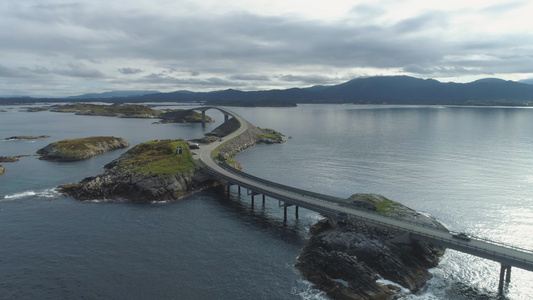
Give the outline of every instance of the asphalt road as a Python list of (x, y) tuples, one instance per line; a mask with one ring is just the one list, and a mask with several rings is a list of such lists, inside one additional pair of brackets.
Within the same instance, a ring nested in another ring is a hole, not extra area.
[(354, 208), (340, 205), (336, 203), (308, 197), (283, 189), (276, 185), (271, 185), (264, 181), (259, 182), (247, 177), (230, 172), (219, 166), (213, 159), (211, 155), (212, 151), (221, 144), (243, 133), (248, 129), (249, 123), (238, 115), (226, 109), (218, 107), (212, 107), (233, 116), (240, 122), (241, 126), (238, 130), (223, 138), (223, 140), (200, 146), (196, 158), (213, 172), (223, 179), (276, 199), (293, 204), (333, 217), (343, 213), (364, 221), (394, 229), (410, 232), (412, 238), (422, 240), (467, 253), (499, 262), (508, 266), (513, 266), (528, 270), (533, 272), (533, 252), (507, 246), (490, 241), (473, 238), (467, 241), (456, 238), (450, 232), (415, 224)]

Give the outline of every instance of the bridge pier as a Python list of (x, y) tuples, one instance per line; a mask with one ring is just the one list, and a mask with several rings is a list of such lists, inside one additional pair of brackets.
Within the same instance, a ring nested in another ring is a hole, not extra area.
[(501, 264), (500, 274), (499, 285), (498, 290), (500, 294), (503, 293), (504, 283), (504, 278), (507, 285), (510, 281), (511, 277), (511, 266), (506, 266), (508, 265)]
[(206, 120), (206, 114), (204, 109), (202, 112), (202, 124), (204, 124), (205, 126)]
[(229, 119), (230, 115), (226, 114), (224, 114), (224, 122), (227, 122)]

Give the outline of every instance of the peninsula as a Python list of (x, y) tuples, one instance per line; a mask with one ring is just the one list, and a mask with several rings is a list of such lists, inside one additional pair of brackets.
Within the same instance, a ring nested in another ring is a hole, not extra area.
[(72, 161), (83, 160), (108, 151), (118, 149), (130, 147), (130, 143), (123, 138), (110, 136), (100, 136), (98, 137), (92, 137), (76, 139), (68, 139), (52, 143), (37, 151), (37, 153), (41, 155), (41, 160), (60, 161)]

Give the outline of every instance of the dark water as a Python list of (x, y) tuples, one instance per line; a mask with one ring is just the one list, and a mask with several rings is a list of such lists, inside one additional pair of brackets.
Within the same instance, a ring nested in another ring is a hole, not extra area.
[[(16, 163), (3, 163), (8, 172), (0, 177), (0, 299), (326, 299), (323, 294), (311, 288), (294, 267), (298, 255), (308, 236), (307, 229), (321, 217), (303, 209), (297, 221), (291, 213), (287, 227), (282, 224), (283, 213), (276, 201), (268, 200), (265, 206), (257, 203), (253, 210), (246, 195), (238, 197), (234, 189), (229, 200), (220, 189), (207, 190), (179, 201), (147, 205), (136, 205), (131, 203), (79, 202), (71, 198), (59, 198), (53, 187), (102, 172), (102, 166), (125, 151), (119, 149), (82, 162), (54, 163), (27, 157)], [(257, 146), (238, 155), (247, 172), (286, 184), (343, 197), (359, 192), (378, 193), (436, 217), (449, 227), (514, 245), (533, 249), (533, 208), (532, 204), (533, 162), (533, 110), (523, 108), (409, 107), (336, 105), (305, 105), (295, 108), (231, 108), (257, 126), (274, 128), (292, 137), (283, 145)], [(52, 135), (50, 139), (0, 142), (0, 155), (31, 154), (48, 143), (62, 139), (98, 135), (122, 136), (133, 144), (153, 139), (198, 137), (218, 125), (152, 124), (152, 120), (91, 117), (47, 112), (31, 113), (19, 112), (19, 107), (10, 107), (7, 113), (0, 113), (0, 138), (16, 135)], [(439, 266), (432, 270), (434, 277), (424, 291), (417, 295), (406, 295), (404, 299), (500, 299), (496, 293), (499, 266), (495, 263), (449, 250)], [(530, 273), (514, 268), (507, 299), (530, 299), (533, 290)], [(222, 116), (213, 111), (212, 116), (221, 122)]]

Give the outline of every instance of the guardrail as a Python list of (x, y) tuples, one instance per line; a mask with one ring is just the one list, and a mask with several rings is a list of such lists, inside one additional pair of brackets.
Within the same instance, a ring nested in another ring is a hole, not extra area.
[[(349, 203), (344, 199), (337, 197), (321, 194), (300, 189), (274, 182), (261, 178), (252, 175), (238, 170), (224, 163), (217, 164), (225, 170), (242, 178), (244, 178), (259, 182), (268, 186), (280, 189), (294, 194), (300, 196), (308, 197), (317, 200), (333, 204), (358, 210), (365, 213), (383, 217), (385, 215), (373, 211), (357, 207)], [(442, 231), (449, 232), (449, 230), (445, 228), (439, 228), (437, 225), (429, 224), (425, 222), (419, 222), (412, 220), (407, 220), (393, 216), (387, 216), (385, 217), (399, 221)]]
[[(344, 199), (327, 195), (312, 192), (284, 185), (257, 177), (237, 170), (225, 164), (217, 164), (222, 168), (235, 176), (255, 182), (302, 197), (320, 201), (322, 203), (339, 207), (338, 209), (315, 204), (288, 197), (244, 182), (223, 174), (206, 166), (201, 168), (207, 173), (228, 181), (239, 182), (239, 184), (256, 192), (264, 194), (288, 203), (295, 204), (322, 213), (345, 213), (347, 209), (355, 212), (348, 212), (353, 217), (375, 224), (402, 231), (408, 232), (413, 235), (417, 235), (430, 241), (436, 244), (496, 261), (528, 270), (533, 271), (533, 250), (526, 249), (482, 238), (472, 237), (470, 241), (460, 241), (454, 238), (447, 229), (439, 228), (426, 223), (417, 222), (384, 215), (368, 210), (361, 209), (347, 203)], [(502, 251), (490, 250), (486, 248), (473, 245), (473, 241), (501, 248)], [(524, 256), (529, 256), (528, 259), (506, 254), (504, 251), (513, 251)], [(416, 227), (425, 228), (430, 231), (434, 231), (437, 234), (432, 234), (416, 229)], [(403, 226), (393, 224), (392, 220), (405, 225)], [(391, 222), (384, 222), (379, 219), (391, 219)], [(442, 234), (450, 235), (443, 238)]]

